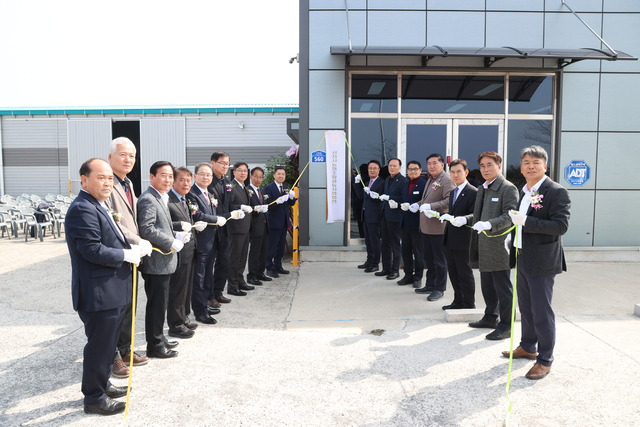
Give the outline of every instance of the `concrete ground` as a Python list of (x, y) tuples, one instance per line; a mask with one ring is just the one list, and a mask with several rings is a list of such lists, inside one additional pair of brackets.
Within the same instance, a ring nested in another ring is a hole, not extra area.
[[(514, 360), (511, 387), (512, 414), (507, 418), (508, 401), (505, 392), (508, 361), (499, 355), (510, 343), (484, 340), (487, 330), (470, 329), (465, 323), (446, 322), (441, 306), (453, 299), (449, 289), (441, 301), (429, 302), (411, 289), (356, 270), (356, 263), (309, 263), (290, 268), (292, 275), (274, 280), (223, 307), (216, 326), (200, 325), (192, 339), (180, 341), (177, 359), (151, 360), (148, 365), (134, 368), (132, 394), (126, 424), (135, 426), (190, 425), (325, 426), (329, 425), (404, 426), (500, 426), (508, 419), (511, 425), (528, 426), (640, 425), (640, 318), (633, 315), (634, 304), (640, 302), (639, 263), (570, 263), (568, 272), (557, 277), (555, 299), (558, 333), (556, 360), (549, 376), (537, 383), (523, 377), (533, 362)], [(83, 414), (80, 389), (82, 350), (85, 340), (81, 321), (72, 309), (70, 294), (70, 265), (64, 240), (25, 241), (0, 239), (0, 337), (0, 425), (121, 425), (122, 416), (104, 417)], [(136, 333), (136, 348), (144, 352), (144, 292), (141, 288)], [(379, 337), (369, 332), (375, 329), (385, 330)], [(115, 385), (126, 385), (126, 380), (113, 379)], [(477, 305), (482, 308), (482, 296), (477, 291)]]

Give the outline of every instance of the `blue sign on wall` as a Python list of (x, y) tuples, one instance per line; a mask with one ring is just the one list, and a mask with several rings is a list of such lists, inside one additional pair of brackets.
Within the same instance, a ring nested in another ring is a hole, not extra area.
[(322, 151), (315, 151), (311, 153), (311, 159), (312, 163), (325, 163), (326, 161), (326, 152)]
[(565, 168), (565, 179), (573, 186), (582, 186), (589, 180), (590, 176), (590, 166), (585, 162), (581, 160), (574, 160), (569, 163)]

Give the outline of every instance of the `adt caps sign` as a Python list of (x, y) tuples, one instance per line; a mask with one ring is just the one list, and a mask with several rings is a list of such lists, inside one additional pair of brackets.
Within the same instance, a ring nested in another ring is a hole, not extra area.
[(565, 179), (573, 186), (582, 186), (589, 180), (590, 176), (590, 166), (585, 162), (581, 160), (574, 160), (568, 164), (565, 168)]

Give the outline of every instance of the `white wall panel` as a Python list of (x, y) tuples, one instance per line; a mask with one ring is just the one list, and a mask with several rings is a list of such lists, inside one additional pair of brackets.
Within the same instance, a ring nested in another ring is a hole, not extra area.
[(598, 126), (599, 74), (588, 74), (564, 73), (562, 80), (561, 94), (562, 98), (561, 126), (563, 131), (571, 130), (586, 131), (596, 131)]
[(149, 169), (151, 165), (157, 161), (164, 160), (171, 162), (176, 167), (186, 165), (185, 125), (185, 118), (172, 118), (154, 119), (141, 118), (140, 123), (140, 159), (142, 191), (145, 191), (149, 184)]
[(594, 201), (595, 191), (572, 190), (565, 185), (569, 190), (569, 195), (571, 202), (571, 214), (569, 222), (569, 227), (567, 232), (562, 238), (564, 246), (593, 246)]
[(266, 115), (207, 115), (200, 118), (186, 118), (186, 147), (219, 147), (238, 146), (255, 147), (281, 145), (288, 147), (295, 144), (288, 135), (286, 126), (287, 118), (297, 118), (293, 115), (280, 116)]
[(2, 145), (3, 149), (12, 148), (62, 148), (66, 147), (66, 119), (48, 119), (40, 118), (18, 119), (2, 117)]
[(76, 188), (79, 188), (78, 183), (80, 179), (78, 172), (82, 163), (93, 157), (106, 159), (109, 152), (109, 145), (112, 138), (111, 119), (78, 119), (68, 120), (67, 124), (68, 140), (68, 165), (71, 176), (70, 179), (77, 184), (74, 186), (74, 193), (77, 193)]
[(60, 168), (56, 166), (24, 167), (20, 167), (4, 166), (5, 193), (15, 197), (23, 193), (40, 195), (42, 197), (49, 193), (60, 194), (67, 195), (66, 179), (61, 180)]

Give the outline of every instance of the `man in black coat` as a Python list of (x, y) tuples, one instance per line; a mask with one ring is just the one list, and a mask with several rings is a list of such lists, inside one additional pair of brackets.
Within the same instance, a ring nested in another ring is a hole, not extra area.
[(399, 278), (399, 269), (401, 253), (401, 229), (402, 211), (398, 209), (403, 197), (402, 192), (407, 180), (400, 172), (401, 162), (399, 158), (389, 160), (387, 167), (390, 175), (384, 180), (384, 193), (379, 197), (383, 202), (383, 212), (381, 226), (382, 237), (381, 246), (381, 250), (383, 270), (375, 273), (376, 276), (386, 276), (387, 280), (393, 280)]
[[(367, 273), (378, 271), (381, 254), (381, 245), (380, 241), (381, 233), (380, 229), (382, 217), (382, 212), (383, 202), (379, 199), (384, 190), (384, 180), (379, 176), (381, 169), (381, 164), (376, 160), (371, 160), (368, 164), (368, 170), (369, 180), (364, 188), (356, 187), (359, 198), (363, 200), (361, 217), (364, 225), (365, 242), (367, 251), (367, 258), (364, 264), (359, 265), (358, 268), (363, 269)], [(355, 178), (359, 181), (360, 175)]]
[[(452, 309), (475, 308), (475, 282), (470, 263), (470, 253), (471, 229), (467, 227), (459, 228), (447, 221), (445, 229), (444, 240), (445, 253), (449, 277), (454, 291), (454, 298), (451, 304), (443, 306), (443, 310)], [(449, 199), (449, 213), (441, 216), (440, 221), (451, 220), (457, 216), (465, 216), (473, 213), (477, 193), (477, 189), (467, 182), (466, 178), (469, 172), (467, 162), (461, 159), (456, 159), (450, 163), (449, 170), (452, 180), (456, 187), (451, 191)]]
[(423, 240), (419, 228), (420, 220), (419, 203), (422, 198), (422, 194), (426, 185), (426, 180), (421, 176), (422, 170), (420, 162), (413, 160), (408, 163), (407, 168), (407, 173), (408, 179), (403, 188), (403, 203), (401, 204), (402, 216), (401, 228), (402, 236), (402, 253), (404, 268), (404, 277), (396, 283), (399, 285), (406, 285), (413, 284), (413, 288), (420, 288), (424, 270), (424, 259)]
[[(520, 193), (520, 201), (518, 211), (510, 211), (509, 215), (517, 228), (512, 242), (518, 251), (517, 263), (518, 271), (517, 288), (518, 302), (521, 314), (521, 326), (522, 334), (520, 344), (513, 352), (513, 358), (535, 359), (536, 363), (526, 374), (527, 379), (536, 380), (544, 378), (550, 371), (553, 360), (553, 352), (556, 337), (555, 316), (551, 305), (555, 275), (566, 271), (566, 264), (561, 240), (561, 236), (567, 232), (570, 213), (570, 201), (568, 191), (563, 187), (546, 176), (548, 155), (542, 147), (533, 145), (521, 151), (521, 171), (527, 182)], [(511, 253), (510, 263), (513, 268), (516, 262), (515, 249)], [(509, 351), (504, 351), (503, 355), (509, 358)]]
[(254, 167), (251, 171), (251, 182), (248, 190), (251, 202), (254, 209), (251, 215), (250, 242), (250, 246), (248, 260), (248, 266), (247, 283), (254, 285), (262, 285), (262, 281), (270, 281), (273, 279), (265, 275), (265, 269), (268, 247), (268, 240), (269, 232), (266, 213), (268, 208), (263, 196), (262, 191), (260, 187), (264, 178), (264, 170), (260, 167)]

